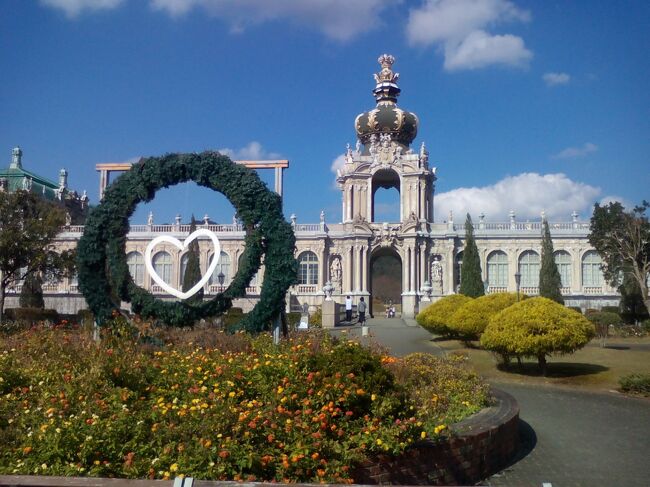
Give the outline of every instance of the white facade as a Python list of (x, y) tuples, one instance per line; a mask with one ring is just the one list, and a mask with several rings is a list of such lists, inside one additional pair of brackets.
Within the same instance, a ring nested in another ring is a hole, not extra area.
[[(296, 257), (299, 262), (299, 283), (290, 289), (289, 304), (294, 310), (298, 304), (321, 305), (325, 297), (324, 287), (331, 283), (333, 300), (342, 303), (347, 294), (357, 302), (361, 296), (372, 303), (372, 261), (381, 255), (394, 255), (401, 261), (401, 275), (396, 277), (401, 285), (402, 313), (412, 318), (419, 309), (438, 297), (456, 292), (459, 280), (459, 260), (464, 246), (465, 228), (449, 215), (446, 223), (434, 223), (434, 201), (436, 169), (429, 167), (428, 153), (423, 143), (416, 152), (409, 147), (417, 132), (417, 116), (397, 108), (396, 100), (400, 90), (396, 83), (399, 76), (392, 71), (393, 57), (385, 55), (378, 59), (383, 69), (375, 76), (377, 83), (374, 92), (378, 107), (358, 116), (355, 123), (358, 140), (355, 149), (347, 148), (344, 167), (337, 173), (337, 183), (341, 191), (342, 206), (340, 223), (327, 223), (323, 213), (318, 224), (302, 224), (291, 218), (296, 237)], [(515, 272), (522, 274), (521, 292), (530, 295), (538, 294), (538, 277), (541, 252), (541, 222), (518, 222), (512, 211), (509, 220), (501, 223), (485, 222), (482, 214), (474, 225), (486, 292), (516, 291)], [(619, 296), (602, 278), (599, 255), (588, 244), (589, 223), (579, 221), (575, 212), (567, 222), (549, 222), (557, 262), (563, 281), (562, 293), (567, 305), (585, 309), (618, 304)], [(166, 298), (159, 286), (154, 285), (145, 268), (143, 258), (147, 244), (159, 234), (184, 239), (189, 233), (189, 225), (182, 225), (178, 219), (174, 225), (133, 225), (129, 231), (126, 251), (135, 282), (161, 298)], [(205, 289), (207, 296), (223, 291), (237, 271), (239, 258), (243, 252), (245, 232), (239, 224), (213, 225), (206, 222), (196, 228), (207, 228), (217, 234), (222, 246), (221, 262)], [(75, 280), (45, 285), (46, 304), (63, 312), (73, 312), (86, 305), (78, 292)], [(171, 286), (181, 288), (183, 255), (176, 247), (160, 245), (153, 257), (154, 266)], [(399, 191), (400, 219), (396, 222), (374, 222), (374, 200), (377, 188), (395, 188)], [(246, 311), (256, 303), (264, 273), (263, 267), (247, 288), (247, 295), (234, 303)], [(83, 233), (83, 226), (69, 226), (58, 236), (61, 248), (74, 246)], [(201, 242), (201, 267), (205, 272), (212, 258), (206, 243)], [(7, 306), (17, 305), (17, 298), (9, 293)], [(218, 282), (219, 273), (223, 274), (223, 285)]]

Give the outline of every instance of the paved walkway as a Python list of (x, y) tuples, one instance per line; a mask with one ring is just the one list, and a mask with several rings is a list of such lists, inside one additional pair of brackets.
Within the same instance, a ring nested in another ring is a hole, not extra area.
[[(510, 467), (484, 481), (481, 485), (500, 487), (571, 487), (575, 486), (602, 487), (622, 486), (629, 487), (649, 487), (650, 481), (650, 401), (609, 393), (594, 393), (548, 386), (531, 386), (499, 383), (494, 385), (512, 394), (520, 404), (522, 447), (519, 456)], [(371, 338), (387, 347), (397, 356), (415, 352), (429, 352), (438, 355), (444, 354), (443, 350), (431, 341), (431, 335), (412, 320), (390, 319), (372, 319), (368, 322)], [(361, 336), (360, 327), (351, 327), (348, 331), (351, 335)]]

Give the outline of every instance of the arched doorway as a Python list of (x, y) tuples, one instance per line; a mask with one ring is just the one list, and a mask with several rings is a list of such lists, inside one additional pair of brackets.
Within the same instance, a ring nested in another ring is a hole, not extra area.
[(400, 187), (400, 179), (398, 173), (391, 169), (381, 169), (374, 174), (372, 178), (372, 197), (371, 222), (389, 222), (393, 223), (401, 220)]
[(402, 261), (398, 253), (393, 249), (389, 247), (381, 247), (374, 251), (371, 256), (370, 265), (370, 295), (371, 293), (370, 311), (371, 315), (381, 317), (385, 312), (385, 307), (388, 303), (392, 303), (395, 307), (398, 314), (401, 314), (402, 274)]

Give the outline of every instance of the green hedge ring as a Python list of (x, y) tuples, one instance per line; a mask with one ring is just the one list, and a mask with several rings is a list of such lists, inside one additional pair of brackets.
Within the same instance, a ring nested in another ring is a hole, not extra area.
[[(258, 303), (236, 327), (255, 333), (270, 328), (272, 319), (282, 311), (287, 289), (296, 282), (297, 263), (294, 257), (295, 237), (290, 225), (284, 220), (280, 196), (270, 191), (254, 171), (233, 162), (227, 157), (215, 152), (205, 152), (200, 154), (172, 154), (142, 159), (107, 188), (101, 203), (91, 211), (77, 249), (79, 287), (99, 324), (104, 324), (119, 307), (120, 300), (132, 303), (132, 311), (146, 318), (154, 318), (175, 326), (190, 325), (197, 320), (222, 314), (232, 306), (232, 299), (244, 295), (246, 287), (261, 264), (264, 255), (265, 274)], [(126, 236), (129, 230), (129, 220), (138, 203), (152, 201), (157, 190), (188, 181), (193, 181), (223, 194), (235, 208), (246, 229), (245, 247), (238, 270), (227, 290), (198, 305), (160, 300), (134, 283), (129, 272), (125, 254)]]

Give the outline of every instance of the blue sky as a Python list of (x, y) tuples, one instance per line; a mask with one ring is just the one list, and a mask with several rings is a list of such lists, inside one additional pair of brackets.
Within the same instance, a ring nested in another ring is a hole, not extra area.
[[(0, 6), (0, 153), (8, 166), (12, 146), (22, 146), (24, 167), (55, 180), (60, 167), (68, 168), (70, 185), (77, 190), (87, 189), (93, 203), (98, 200), (96, 163), (124, 161), (146, 155), (228, 148), (234, 157), (287, 157), (292, 165), (285, 175), (285, 215), (296, 214), (299, 222), (315, 222), (323, 208), (329, 221), (340, 221), (340, 194), (335, 188), (332, 166), (347, 144), (355, 145), (354, 117), (374, 106), (372, 73), (378, 71), (377, 57), (386, 51), (397, 58), (394, 69), (401, 73), (399, 105), (418, 114), (420, 127), (415, 149), (424, 140), (437, 171), (436, 221), (444, 221), (450, 209), (457, 215), (470, 211), (475, 218), (482, 210), (490, 221), (505, 220), (511, 207), (521, 219), (538, 219), (542, 208), (554, 220), (568, 220), (573, 209), (586, 219), (594, 202), (619, 198), (629, 205), (650, 198), (650, 62), (650, 3), (643, 1), (428, 0), (424, 1), (344, 0), (3, 0)], [(152, 207), (157, 222), (171, 221), (176, 213), (229, 221), (232, 214), (226, 199), (215, 193), (185, 185), (159, 193), (150, 207), (139, 209), (136, 219), (142, 223)], [(394, 219), (395, 197), (379, 197), (384, 219)]]

